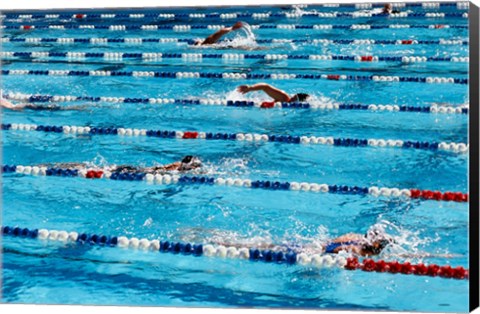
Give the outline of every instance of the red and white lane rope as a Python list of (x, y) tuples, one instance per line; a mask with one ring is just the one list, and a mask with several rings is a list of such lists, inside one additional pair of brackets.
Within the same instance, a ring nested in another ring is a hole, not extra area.
[(194, 185), (213, 185), (231, 187), (254, 189), (262, 189), (284, 191), (293, 191), (353, 195), (367, 195), (375, 197), (381, 197), (397, 199), (417, 199), (443, 201), (464, 202), (468, 202), (468, 194), (459, 192), (422, 190), (414, 189), (379, 187), (374, 186), (368, 187), (337, 185), (331, 185), (323, 183), (295, 182), (265, 181), (239, 178), (223, 177), (192, 176), (173, 174), (159, 174), (143, 172), (125, 173), (113, 171), (107, 168), (95, 168), (71, 169), (58, 167), (52, 168), (41, 166), (4, 165), (2, 168), (2, 173), (16, 173), (26, 175), (38, 176), (71, 177), (79, 177), (89, 179), (100, 179), (120, 181), (141, 181), (150, 184), (167, 185), (171, 184)]
[(248, 260), (256, 262), (260, 261), (273, 264), (300, 265), (317, 268), (332, 268), (370, 272), (436, 277), (464, 280), (469, 280), (469, 270), (459, 266), (454, 268), (448, 266), (403, 263), (395, 261), (387, 262), (380, 260), (364, 259), (360, 263), (357, 258), (347, 258), (341, 255), (297, 253), (293, 251), (260, 250), (255, 248), (227, 246), (212, 244), (197, 244), (155, 239), (151, 240), (144, 238), (139, 239), (134, 237), (129, 238), (124, 236), (109, 236), (101, 234), (91, 234), (60, 230), (32, 229), (17, 227), (2, 226), (1, 232), (4, 237), (31, 239), (39, 240), (45, 243), (59, 244), (92, 245), (100, 247), (113, 247), (141, 251), (149, 251), (153, 253), (170, 253), (180, 257), (193, 256), (200, 256)]

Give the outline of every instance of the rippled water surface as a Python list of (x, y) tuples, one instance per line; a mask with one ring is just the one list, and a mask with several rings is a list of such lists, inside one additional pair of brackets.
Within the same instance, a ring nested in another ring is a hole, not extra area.
[[(280, 191), (204, 185), (151, 185), (147, 183), (3, 174), (3, 225), (177, 241), (206, 242), (218, 239), (253, 245), (259, 242), (319, 245), (329, 238), (352, 232), (365, 233), (369, 227), (380, 222), (397, 240), (396, 247), (378, 258), (468, 267), (468, 204), (352, 195)], [(468, 310), (468, 281), (271, 264), (238, 260), (186, 256), (47, 242), (5, 237), (3, 261), (3, 301), (11, 303), (44, 303), (118, 305), (364, 309), (455, 312)], [(264, 142), (187, 140), (150, 137), (128, 137), (16, 131), (2, 131), (3, 164), (28, 165), (62, 162), (84, 162), (97, 166), (119, 164), (146, 166), (176, 162), (186, 155), (198, 155), (204, 163), (203, 175), (259, 180), (309, 182), (366, 187), (377, 186), (468, 192), (467, 154), (415, 149), (368, 147), (345, 147)], [(270, 109), (175, 104), (161, 105), (79, 101), (59, 106), (80, 105), (80, 111), (3, 111), (2, 122), (60, 126), (67, 125), (206, 132), (279, 134), (367, 139), (394, 139), (415, 141), (468, 143), (468, 115), (350, 110)], [(468, 29), (388, 28), (367, 30), (253, 29), (251, 34), (244, 31), (228, 35), (225, 42), (212, 47), (195, 48), (185, 43), (155, 43), (61, 44), (54, 42), (35, 43), (12, 41), (3, 43), (3, 52), (82, 52), (244, 54), (287, 54), (298, 55), (467, 57), (469, 45), (320, 44), (313, 39), (348, 40), (468, 40)], [(200, 61), (165, 58), (151, 62), (139, 58), (119, 60), (15, 57), (3, 59), (2, 70), (132, 71), (278, 73), (468, 78), (468, 63), (442, 61), (407, 64), (400, 62), (376, 62), (244, 59), (239, 61), (205, 58)], [(105, 97), (194, 99), (205, 98), (264, 101), (268, 97), (259, 93), (240, 95), (236, 90), (237, 85), (258, 83), (253, 80), (147, 78), (143, 77), (22, 76), (3, 75), (3, 93)], [(311, 103), (331, 105), (347, 103), (419, 106), (468, 104), (468, 85), (400, 82), (342, 81), (304, 79), (264, 80), (292, 94), (303, 91), (311, 94)], [(128, 30), (122, 31), (79, 29), (4, 30), (2, 38), (169, 38), (192, 39), (207, 37), (213, 30), (202, 28), (189, 32)], [(466, 18), (323, 18), (306, 16), (294, 19), (275, 17), (265, 20), (244, 19), (249, 25), (280, 24), (467, 25)], [(154, 18), (126, 19), (5, 20), (4, 25), (220, 25), (234, 24), (232, 20), (183, 18), (172, 20)], [(236, 8), (167, 9), (168, 13), (291, 12), (289, 7)], [(399, 258), (398, 253), (454, 254), (455, 258)], [(417, 7), (401, 9), (416, 12), (464, 13), (453, 6), (433, 10)], [(351, 12), (355, 8), (328, 8), (314, 6), (303, 9), (309, 12)], [(305, 42), (271, 43), (271, 39), (301, 39)]]

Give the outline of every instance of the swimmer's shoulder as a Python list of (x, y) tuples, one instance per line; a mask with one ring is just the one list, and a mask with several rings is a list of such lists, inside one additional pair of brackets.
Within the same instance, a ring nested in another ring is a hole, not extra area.
[(332, 242), (342, 242), (355, 241), (359, 240), (363, 238), (363, 235), (354, 233), (349, 233), (344, 235), (343, 235), (336, 238), (331, 241)]

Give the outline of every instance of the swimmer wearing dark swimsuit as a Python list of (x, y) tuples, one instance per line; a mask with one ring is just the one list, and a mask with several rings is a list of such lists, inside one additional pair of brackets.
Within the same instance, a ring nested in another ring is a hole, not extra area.
[(356, 246), (360, 244), (360, 242), (358, 241), (348, 241), (346, 242), (332, 242), (328, 243), (325, 247), (325, 253), (335, 254), (337, 249), (342, 247), (351, 246)]
[(265, 83), (259, 83), (254, 85), (248, 86), (250, 85), (242, 85), (237, 87), (237, 91), (243, 94), (246, 94), (253, 91), (261, 91), (265, 93), (273, 99), (273, 101), (268, 102), (263, 102), (260, 107), (263, 108), (273, 108), (276, 101), (277, 102), (303, 102), (307, 100), (310, 96), (304, 93), (298, 93), (291, 96), (284, 91)]
[(37, 111), (56, 111), (65, 110), (60, 106), (55, 104), (43, 105), (26, 104), (23, 108)]
[(84, 110), (87, 106), (61, 106), (57, 104), (33, 104), (29, 103), (21, 104), (17, 104), (15, 105), (6, 99), (0, 98), (0, 107), (16, 111), (25, 109), (37, 111), (53, 111), (76, 110)]
[(114, 172), (125, 173), (129, 173), (142, 172), (155, 174), (160, 173), (164, 173), (170, 171), (178, 171), (183, 172), (192, 170), (201, 167), (202, 163), (200, 159), (196, 156), (188, 155), (183, 158), (180, 162), (176, 162), (171, 164), (160, 166), (145, 167), (145, 168), (131, 166), (127, 165), (123, 165), (117, 166), (113, 169)]
[(364, 235), (356, 234), (347, 234), (335, 239), (324, 246), (324, 253), (336, 254), (344, 250), (349, 251), (362, 256), (371, 256), (380, 254), (389, 244), (395, 243), (393, 238), (385, 233), (382, 227), (373, 226)]
[[(187, 155), (179, 162), (172, 163), (167, 165), (147, 167), (138, 167), (127, 165), (121, 165), (115, 166), (107, 170), (112, 172), (119, 173), (136, 173), (141, 172), (146, 173), (159, 174), (166, 173), (170, 171), (176, 171), (183, 172), (188, 171), (202, 167), (202, 162), (197, 156)], [(86, 164), (72, 162), (70, 163), (42, 164), (41, 166), (64, 168), (72, 170), (80, 170), (86, 168)]]
[(372, 243), (368, 243), (368, 241), (355, 241), (335, 242), (331, 242), (326, 245), (324, 249), (324, 253), (335, 254), (344, 249), (348, 250), (350, 248), (354, 251), (360, 255), (365, 256), (371, 256), (380, 254), (387, 245), (391, 243), (391, 241), (384, 239), (386, 240), (381, 240), (373, 241)]

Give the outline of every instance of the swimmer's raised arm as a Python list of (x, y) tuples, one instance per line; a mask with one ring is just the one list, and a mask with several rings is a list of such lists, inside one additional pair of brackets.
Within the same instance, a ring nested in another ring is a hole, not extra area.
[(242, 22), (237, 22), (231, 27), (226, 27), (219, 30), (206, 38), (201, 43), (200, 41), (195, 44), (197, 45), (209, 45), (213, 44), (217, 42), (225, 35), (229, 33), (242, 27), (243, 26)]
[(289, 102), (290, 100), (290, 96), (284, 91), (265, 83), (257, 83), (259, 84), (251, 85), (242, 85), (237, 88), (237, 89), (240, 93), (245, 94), (254, 91), (262, 91), (272, 98), (277, 102)]

